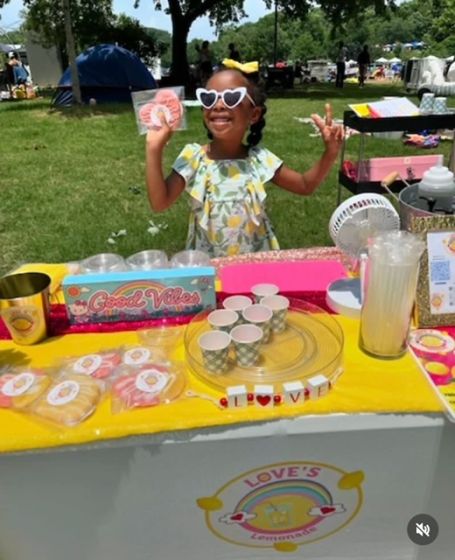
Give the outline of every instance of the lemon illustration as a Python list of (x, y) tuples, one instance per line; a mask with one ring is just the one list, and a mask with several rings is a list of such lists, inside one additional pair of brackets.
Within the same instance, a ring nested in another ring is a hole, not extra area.
[(196, 500), (198, 507), (206, 511), (215, 511), (220, 510), (223, 506), (223, 502), (218, 498), (214, 496), (210, 497), (203, 497)]
[(18, 331), (22, 332), (26, 332), (30, 330), (33, 326), (33, 321), (27, 318), (23, 317), (19, 317), (12, 320), (12, 326)]
[(240, 253), (240, 246), (241, 245), (236, 244), (228, 246), (227, 251), (228, 256), (234, 256)]
[(426, 370), (431, 374), (436, 375), (446, 375), (449, 371), (448, 367), (446, 365), (439, 362), (427, 362), (425, 366)]
[(437, 294), (435, 294), (432, 299), (431, 301), (431, 305), (435, 308), (437, 309), (442, 305), (443, 301), (443, 299), (441, 295)]
[(240, 172), (238, 168), (235, 166), (229, 166), (228, 169), (228, 176), (231, 178), (236, 178), (240, 176)]
[(424, 346), (428, 348), (436, 348), (440, 347), (444, 345), (444, 341), (440, 338), (436, 336), (432, 335), (425, 335), (420, 339), (420, 343)]
[(242, 217), (237, 215), (233, 215), (235, 216), (231, 216), (227, 219), (227, 223), (228, 227), (232, 228), (236, 228), (240, 226), (242, 221)]
[(363, 482), (365, 477), (363, 471), (355, 471), (351, 473), (348, 473), (341, 478), (338, 483), (338, 488), (342, 490), (348, 490), (359, 487)]
[(291, 542), (285, 541), (286, 542), (282, 542), (274, 543), (274, 546), (273, 544), (274, 549), (280, 552), (293, 552), (297, 550), (298, 546), (297, 544)]

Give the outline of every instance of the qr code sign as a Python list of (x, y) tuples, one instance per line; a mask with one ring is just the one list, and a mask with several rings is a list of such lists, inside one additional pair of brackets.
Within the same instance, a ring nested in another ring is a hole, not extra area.
[(431, 272), (430, 270), (431, 277), (431, 281), (436, 283), (447, 282), (450, 280), (450, 261), (436, 261), (431, 263)]

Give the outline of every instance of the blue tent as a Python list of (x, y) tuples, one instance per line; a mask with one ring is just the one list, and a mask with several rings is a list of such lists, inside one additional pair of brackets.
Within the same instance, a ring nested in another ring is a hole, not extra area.
[[(131, 92), (140, 90), (153, 89), (157, 87), (155, 80), (147, 68), (136, 55), (121, 47), (107, 44), (102, 44), (90, 48), (78, 56), (76, 60), (81, 88), (82, 99), (84, 103), (88, 103), (91, 98), (95, 99), (97, 103), (116, 102), (131, 102)], [(70, 68), (68, 67), (60, 79), (57, 90), (52, 103), (57, 106), (69, 106), (73, 104), (72, 84)]]

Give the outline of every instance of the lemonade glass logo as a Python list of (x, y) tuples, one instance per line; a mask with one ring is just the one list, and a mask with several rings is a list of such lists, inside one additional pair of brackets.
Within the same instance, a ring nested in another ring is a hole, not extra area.
[(125, 352), (123, 360), (125, 364), (130, 365), (134, 365), (143, 364), (147, 362), (151, 357), (151, 352), (149, 349), (142, 347), (138, 347), (129, 350)]
[(293, 462), (269, 465), (252, 470), (227, 483), (212, 496), (197, 499), (198, 506), (205, 511), (205, 518), (209, 529), (218, 537), (231, 543), (250, 547), (269, 548), (284, 552), (292, 552), (302, 545), (321, 540), (338, 531), (352, 521), (360, 509), (362, 502), (362, 492), (361, 485), (364, 479), (362, 470), (348, 473), (336, 467), (320, 463), (306, 462)]

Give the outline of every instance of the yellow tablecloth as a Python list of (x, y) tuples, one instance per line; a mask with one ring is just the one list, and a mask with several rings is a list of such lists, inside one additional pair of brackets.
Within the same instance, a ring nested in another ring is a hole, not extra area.
[[(357, 347), (358, 325), (357, 320), (337, 317), (345, 335), (345, 371), (329, 395), (317, 401), (309, 401), (297, 406), (281, 405), (272, 409), (260, 409), (250, 405), (246, 409), (220, 410), (211, 402), (197, 398), (188, 398), (166, 405), (112, 415), (110, 398), (106, 398), (93, 416), (75, 428), (61, 429), (50, 427), (31, 417), (6, 410), (0, 410), (0, 452), (16, 451), (86, 443), (114, 438), (225, 425), (253, 421), (269, 420), (300, 415), (342, 413), (352, 414), (365, 413), (441, 413), (443, 408), (410, 354), (394, 361), (377, 360), (364, 355)], [(36, 346), (20, 347), (9, 341), (0, 341), (0, 367), (7, 364), (16, 365), (49, 366), (61, 357), (83, 354), (139, 341), (135, 332), (102, 334), (79, 334), (50, 339)], [(206, 393), (218, 398), (223, 395), (209, 389), (190, 374), (190, 386), (193, 391)], [(182, 359), (184, 355), (183, 345), (175, 351), (175, 357)]]

